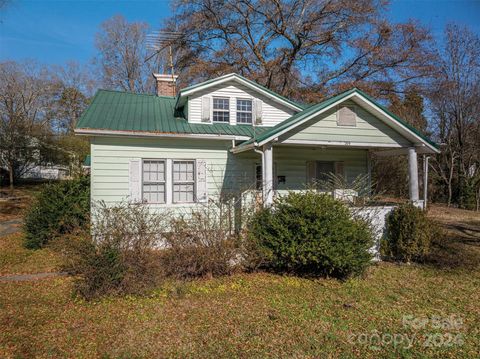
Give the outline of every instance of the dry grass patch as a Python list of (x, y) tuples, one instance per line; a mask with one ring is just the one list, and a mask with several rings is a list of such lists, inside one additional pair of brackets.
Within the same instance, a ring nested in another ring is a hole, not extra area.
[(445, 269), (460, 268), (471, 269), (480, 268), (480, 212), (470, 211), (438, 205), (432, 205), (429, 209), (429, 216), (439, 223), (444, 233), (434, 240), (432, 251), (428, 261), (436, 267)]
[[(373, 266), (361, 277), (342, 282), (332, 279), (310, 279), (261, 273), (236, 275), (205, 280), (167, 282), (148, 296), (139, 297), (107, 298), (88, 302), (72, 297), (73, 283), (72, 278), (57, 278), (32, 282), (0, 283), (0, 358), (30, 357), (47, 358), (55, 357), (106, 358), (194, 357), (199, 358), (283, 358), (287, 357), (308, 358), (318, 357), (393, 358), (403, 357), (470, 358), (477, 357), (480, 350), (480, 307), (478, 303), (478, 290), (480, 286), (480, 267), (456, 267), (440, 268), (436, 266), (404, 265), (381, 263)], [(428, 328), (415, 330), (403, 326), (402, 319), (406, 314), (417, 318), (456, 315), (464, 321), (460, 329), (450, 331)], [(22, 272), (38, 263), (46, 263), (50, 255), (45, 248), (28, 256), (19, 247), (20, 237), (6, 242), (1, 239), (0, 255), (7, 249), (11, 258), (18, 256), (24, 258), (23, 263), (7, 264), (7, 268), (21, 268)], [(350, 342), (351, 335), (396, 334), (415, 336), (415, 340), (412, 348), (390, 344), (377, 346)], [(448, 333), (462, 335), (463, 345), (424, 347), (428, 334), (442, 336)], [(448, 239), (460, 248), (470, 249), (475, 246), (462, 241), (463, 233), (447, 230)]]
[[(422, 267), (382, 264), (373, 267), (364, 279), (353, 279), (343, 283), (332, 279), (311, 280), (302, 278), (259, 273), (188, 282), (168, 283), (148, 297), (109, 298), (94, 302), (77, 301), (70, 297), (71, 281), (64, 278), (31, 283), (0, 283), (1, 314), (0, 357), (204, 357), (329, 357), (378, 357), (421, 356), (449, 358), (474, 357), (480, 348), (480, 311), (477, 301), (480, 273), (475, 272), (464, 278), (461, 273), (442, 273)], [(436, 315), (448, 316), (453, 314), (460, 315), (465, 323), (459, 331), (465, 341), (462, 346), (427, 348), (422, 345), (430, 330), (413, 331), (402, 326), (402, 316), (409, 315), (420, 317)], [(409, 349), (388, 345), (377, 348), (348, 342), (351, 334), (375, 333), (398, 333), (416, 335), (417, 339), (413, 347)]]
[(33, 197), (39, 192), (43, 185), (42, 181), (37, 183), (21, 184), (14, 187), (13, 194), (9, 188), (10, 187), (0, 187), (0, 221), (5, 221), (20, 218), (24, 213), (31, 203)]
[(11, 235), (0, 237), (0, 275), (15, 274), (21, 274), (45, 272), (52, 272), (58, 270), (60, 263), (60, 258), (55, 252), (50, 249), (45, 249), (37, 251), (25, 249), (23, 246), (23, 234), (18, 233)]

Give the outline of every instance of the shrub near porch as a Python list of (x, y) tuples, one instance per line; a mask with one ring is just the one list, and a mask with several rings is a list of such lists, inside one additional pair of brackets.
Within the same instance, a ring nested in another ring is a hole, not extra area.
[(304, 193), (290, 193), (277, 199), (272, 207), (268, 207), (255, 214), (248, 228), (248, 240), (255, 244), (262, 260), (261, 266), (268, 269), (315, 275), (328, 275), (343, 278), (362, 273), (370, 263), (372, 257), (369, 251), (373, 244), (372, 232), (367, 222), (351, 217), (351, 213), (346, 205), (326, 194), (320, 194), (314, 191), (308, 191)]

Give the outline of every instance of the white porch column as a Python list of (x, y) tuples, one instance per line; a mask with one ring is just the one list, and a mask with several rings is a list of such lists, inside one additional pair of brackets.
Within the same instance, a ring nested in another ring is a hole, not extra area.
[(410, 200), (413, 202), (418, 202), (419, 198), (418, 174), (417, 155), (416, 150), (413, 146), (408, 149), (408, 162), (409, 184), (409, 190)]
[(267, 144), (263, 146), (264, 172), (263, 190), (264, 200), (264, 206), (269, 206), (273, 204), (273, 152), (271, 144)]

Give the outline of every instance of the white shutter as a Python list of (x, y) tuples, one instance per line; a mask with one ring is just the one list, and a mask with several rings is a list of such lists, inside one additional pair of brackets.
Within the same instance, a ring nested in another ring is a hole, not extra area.
[(142, 191), (141, 190), (142, 181), (141, 170), (142, 166), (141, 165), (141, 159), (133, 159), (129, 161), (129, 201), (135, 203), (141, 202), (142, 199), (141, 196)]
[(202, 122), (210, 122), (210, 110), (211, 98), (208, 96), (204, 96), (202, 97), (202, 101), (201, 118)]
[(197, 202), (204, 203), (208, 201), (207, 173), (206, 164), (206, 160), (197, 159), (196, 162), (196, 194)]
[(173, 203), (172, 202), (173, 192), (173, 177), (172, 173), (173, 169), (173, 160), (171, 159), (166, 159), (165, 178), (166, 203), (169, 204)]
[(316, 179), (316, 162), (314, 161), (307, 161), (306, 166), (306, 171), (307, 177), (306, 179), (307, 185), (312, 185), (315, 183)]
[(260, 125), (262, 124), (262, 112), (263, 104), (262, 100), (258, 99), (255, 99), (255, 124)]

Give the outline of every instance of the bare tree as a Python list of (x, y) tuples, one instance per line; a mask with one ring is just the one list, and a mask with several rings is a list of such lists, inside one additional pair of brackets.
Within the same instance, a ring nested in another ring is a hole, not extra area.
[[(373, 173), (375, 180), (377, 192), (386, 193), (399, 197), (406, 197), (408, 194), (408, 181), (407, 162), (405, 156), (389, 157), (383, 157), (373, 156)], [(428, 134), (428, 122), (425, 115), (424, 97), (420, 94), (420, 90), (414, 87), (408, 87), (402, 96), (394, 92), (389, 94), (388, 99), (390, 103), (389, 109), (401, 118), (425, 134)]]
[(56, 98), (54, 112), (53, 116), (55, 120), (54, 124), (56, 132), (65, 133), (71, 135), (79, 118), (87, 106), (96, 86), (96, 82), (89, 74), (89, 69), (75, 62), (70, 62), (63, 66), (53, 66), (56, 85)]
[(284, 95), (312, 100), (323, 97), (330, 88), (340, 89), (345, 83), (380, 88), (385, 84), (397, 83), (397, 87), (383, 86), (389, 90), (398, 90), (402, 85), (429, 75), (431, 68), (430, 34), (416, 23), (392, 24), (385, 19), (385, 2), (381, 0), (292, 0), (288, 1), (246, 0), (228, 0), (224, 1), (206, 0), (177, 0), (174, 5), (178, 12), (168, 23), (165, 28), (182, 32), (183, 36), (176, 42), (177, 66), (185, 77), (193, 81), (233, 71), (238, 72)]
[(97, 33), (96, 42), (96, 46), (99, 52), (98, 56), (95, 60), (95, 64), (99, 67), (101, 73), (104, 86), (111, 89), (117, 89), (135, 92), (148, 92), (153, 90), (154, 84), (151, 74), (153, 67), (153, 62), (145, 62), (147, 54), (145, 39), (148, 28), (147, 23), (137, 22), (130, 23), (122, 16), (118, 15), (102, 23), (100, 31)]
[(33, 63), (0, 62), (0, 163), (8, 170), (10, 177), (10, 186), (13, 188), (15, 178), (24, 172), (35, 162), (40, 160), (43, 139), (50, 131), (49, 123), (50, 119), (48, 115), (51, 107), (51, 102), (54, 97), (54, 90), (50, 74), (47, 70)]
[(432, 87), (431, 100), (436, 122), (439, 141), (444, 145), (442, 152), (436, 160), (436, 166), (435, 170), (448, 188), (448, 204), (452, 202), (452, 197), (456, 197), (456, 202), (463, 207), (471, 207), (477, 192), (477, 203), (480, 183), (480, 153), (479, 149), (480, 127), (480, 37), (466, 28), (451, 24), (447, 26), (445, 32), (445, 45), (441, 52), (439, 64), (440, 72)]

